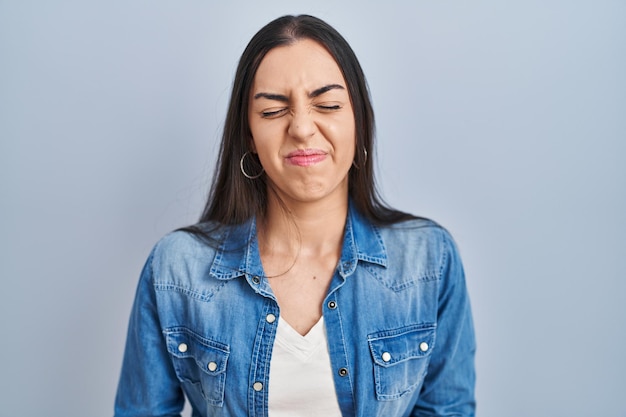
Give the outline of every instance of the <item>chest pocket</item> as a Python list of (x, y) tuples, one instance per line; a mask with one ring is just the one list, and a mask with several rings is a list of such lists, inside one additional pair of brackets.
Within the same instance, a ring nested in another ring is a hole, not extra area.
[(174, 328), (165, 331), (167, 348), (172, 357), (174, 368), (180, 380), (184, 383), (188, 384), (188, 388), (194, 390), (200, 390), (201, 394), (209, 404), (219, 407), (223, 406), (226, 370), (229, 353), (228, 345), (206, 339), (185, 328)]
[(421, 324), (370, 334), (367, 339), (374, 363), (374, 373), (376, 396), (377, 400), (393, 400), (411, 392), (422, 384), (427, 371), (430, 354), (434, 346), (435, 340), (435, 324)]

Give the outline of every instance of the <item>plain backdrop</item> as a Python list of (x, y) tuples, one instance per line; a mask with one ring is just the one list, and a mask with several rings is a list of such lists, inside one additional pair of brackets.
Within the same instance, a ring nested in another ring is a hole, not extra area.
[(393, 206), (438, 220), (454, 234), (464, 260), (477, 330), (478, 415), (485, 417), (626, 417), (626, 2), (616, 0), (438, 1), (375, 2), (359, 1), (144, 1), (0, 0), (0, 416), (102, 417), (111, 415), (130, 308), (139, 272), (154, 242), (172, 229), (194, 222), (201, 209), (211, 177), (234, 70), (247, 41), (262, 25), (283, 14), (311, 13), (328, 21), (346, 37), (358, 55), (367, 76), (377, 115), (377, 170), (382, 193)]

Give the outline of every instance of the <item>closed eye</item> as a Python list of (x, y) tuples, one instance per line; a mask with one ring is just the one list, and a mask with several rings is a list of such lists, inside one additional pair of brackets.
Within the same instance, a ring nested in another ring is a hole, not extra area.
[(280, 108), (282, 109), (272, 110), (262, 111), (260, 114), (262, 118), (271, 118), (278, 117), (285, 113), (287, 110), (287, 108)]
[(321, 105), (316, 105), (317, 108), (323, 111), (334, 111), (339, 110), (343, 107), (337, 104), (332, 105), (328, 105), (320, 104)]

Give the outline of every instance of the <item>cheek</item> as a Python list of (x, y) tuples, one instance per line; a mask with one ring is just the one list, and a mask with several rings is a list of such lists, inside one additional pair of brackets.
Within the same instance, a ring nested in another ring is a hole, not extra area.
[(355, 143), (356, 135), (355, 121), (352, 115), (343, 115), (323, 123), (323, 129), (326, 134), (334, 138), (338, 141)]
[(342, 143), (346, 148), (350, 148), (350, 153), (354, 155), (356, 144), (356, 130), (355, 123), (353, 118), (349, 118), (340, 125), (337, 133), (340, 135)]
[(251, 146), (254, 151), (260, 154), (267, 153), (272, 146), (275, 141), (276, 135), (275, 129), (274, 129), (266, 124), (256, 124), (253, 122), (250, 123), (251, 141)]

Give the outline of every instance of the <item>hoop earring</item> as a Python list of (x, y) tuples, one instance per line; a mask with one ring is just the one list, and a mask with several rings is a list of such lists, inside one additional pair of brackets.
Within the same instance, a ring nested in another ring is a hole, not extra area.
[[(364, 156), (363, 163), (364, 165), (367, 160), (368, 154), (366, 149), (364, 147), (363, 149)], [(356, 169), (360, 169), (360, 166), (356, 164), (355, 160), (354, 159), (352, 164)]]
[(254, 175), (250, 175), (245, 171), (244, 166), (244, 161), (246, 157), (251, 152), (247, 151), (243, 155), (240, 160), (240, 169), (242, 173), (246, 178), (251, 179), (256, 179), (260, 177), (264, 172), (264, 171), (263, 167), (261, 170), (258, 174)]

